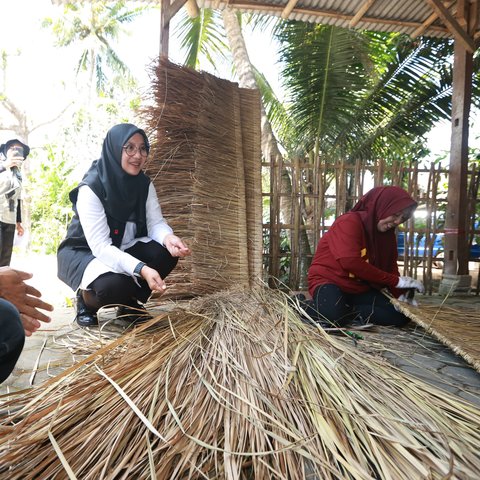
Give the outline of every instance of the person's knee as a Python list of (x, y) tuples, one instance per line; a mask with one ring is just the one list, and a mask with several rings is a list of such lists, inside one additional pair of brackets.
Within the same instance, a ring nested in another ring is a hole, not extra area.
[(97, 301), (103, 306), (108, 305), (121, 304), (135, 295), (136, 285), (131, 277), (121, 274), (111, 274), (107, 277), (102, 279), (101, 277), (94, 282), (93, 287)]
[(351, 320), (352, 312), (352, 308), (348, 301), (347, 295), (336, 285), (332, 284), (325, 284), (317, 287), (314, 293), (314, 305), (319, 317), (331, 322), (336, 325), (343, 326)]
[(160, 275), (164, 280), (168, 274), (175, 268), (178, 262), (178, 257), (173, 257), (166, 248), (157, 243), (156, 256), (147, 264), (159, 272)]
[(20, 314), (16, 307), (12, 304), (4, 299), (0, 299), (0, 382), (3, 382), (9, 375), (13, 369), (23, 348), (25, 340), (25, 332), (21, 321)]
[(365, 308), (362, 314), (362, 318), (369, 323), (373, 323), (377, 325), (386, 326), (391, 326), (402, 327), (406, 325), (410, 322), (410, 319), (400, 312), (396, 311), (392, 304), (387, 306), (377, 307), (369, 311)]

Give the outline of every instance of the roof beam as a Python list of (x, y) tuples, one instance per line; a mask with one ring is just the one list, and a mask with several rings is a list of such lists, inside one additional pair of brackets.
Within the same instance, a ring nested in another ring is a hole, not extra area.
[(289, 16), (292, 11), (296, 5), (298, 1), (299, 0), (289, 0), (287, 4), (282, 12), (281, 17), (284, 19), (288, 19)]
[(198, 17), (199, 13), (200, 13), (198, 5), (196, 1), (197, 0), (187, 0), (185, 4), (185, 8), (190, 18), (194, 18)]
[[(248, 0), (229, 0), (228, 5), (233, 8), (257, 11), (257, 12), (266, 14), (274, 12), (280, 15), (285, 9), (280, 5), (271, 4)], [(349, 21), (353, 19), (353, 15), (340, 14), (330, 10), (316, 10), (312, 8), (296, 8), (294, 7), (292, 11), (301, 15), (317, 17), (319, 16)], [(417, 28), (421, 26), (422, 22), (402, 21), (382, 18), (370, 17), (364, 17), (360, 20), (365, 23), (374, 23), (392, 26), (396, 26), (412, 28)], [(443, 26), (432, 25), (430, 29), (443, 34), (452, 34), (447, 27)]]
[(351, 20), (349, 24), (350, 28), (354, 28), (373, 4), (377, 0), (366, 0), (364, 4), (362, 5), (354, 16)]
[[(468, 52), (473, 53), (475, 49), (473, 38), (468, 35), (468, 34), (458, 21), (451, 15), (449, 11), (440, 0), (425, 0), (437, 14), (439, 18), (443, 21), (456, 40), (462, 43)], [(465, 21), (463, 14), (460, 22)], [(461, 3), (463, 0), (459, 0)]]
[[(411, 35), (412, 38), (415, 38), (424, 34), (424, 33), (434, 22), (438, 17), (438, 13), (434, 12), (425, 20), (421, 26), (414, 31)], [(445, 4), (446, 8), (449, 8), (456, 3), (456, 0), (451, 0)]]

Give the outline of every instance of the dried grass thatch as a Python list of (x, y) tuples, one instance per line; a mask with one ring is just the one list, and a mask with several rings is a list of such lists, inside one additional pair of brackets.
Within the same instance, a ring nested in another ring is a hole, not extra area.
[(403, 303), (391, 298), (391, 302), (403, 313), (435, 338), (451, 349), (480, 372), (480, 313), (471, 309), (463, 309), (453, 308), (443, 304), (440, 306), (423, 306), (413, 307)]
[(475, 478), (480, 470), (480, 409), (456, 399), (405, 374), (374, 357), (356, 352), (320, 330), (302, 324), (281, 293), (262, 289), (243, 292), (228, 291), (196, 299), (119, 338), (53, 380), (2, 406), (15, 412), (1, 420), (0, 475), (10, 479), (80, 478), (85, 479), (160, 479), (201, 478), (364, 479)]
[(262, 243), (260, 120), (260, 99), (257, 91), (238, 88), (237, 84), (175, 65), (161, 58), (152, 69), (151, 105), (143, 111), (142, 116), (148, 127), (150, 138), (155, 139), (147, 171), (156, 188), (164, 215), (177, 233), (192, 247), (192, 256), (182, 261), (168, 279), (170, 286), (167, 296), (178, 298), (210, 293), (236, 285), (248, 286), (251, 279), (257, 279), (261, 277)]

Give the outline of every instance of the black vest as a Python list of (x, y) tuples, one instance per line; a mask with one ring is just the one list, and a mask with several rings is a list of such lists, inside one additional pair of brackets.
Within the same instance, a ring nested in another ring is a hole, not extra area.
[[(78, 195), (78, 186), (69, 194), (73, 204), (74, 215), (67, 231), (66, 237), (60, 244), (57, 251), (57, 274), (59, 279), (76, 291), (80, 285), (85, 270), (88, 264), (95, 258), (90, 249), (86, 240), (82, 226), (79, 219), (76, 207), (76, 202)], [(106, 215), (113, 246), (120, 248), (123, 237), (125, 231), (126, 223), (115, 219), (107, 214)], [(145, 204), (141, 209), (142, 217), (136, 221), (137, 230), (136, 237), (142, 237), (147, 235)]]

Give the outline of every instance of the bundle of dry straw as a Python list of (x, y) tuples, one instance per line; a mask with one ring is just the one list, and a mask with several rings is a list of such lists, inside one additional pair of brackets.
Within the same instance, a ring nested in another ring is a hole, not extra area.
[(238, 88), (237, 84), (173, 64), (161, 58), (152, 68), (152, 82), (149, 100), (141, 115), (149, 130), (149, 136), (154, 140), (147, 171), (155, 186), (165, 216), (173, 228), (192, 248), (192, 256), (182, 260), (169, 277), (168, 297), (181, 298), (215, 292), (236, 285), (249, 286), (250, 280), (260, 278), (262, 273), (262, 218), (260, 129), (260, 99), (258, 91)]
[(281, 293), (261, 289), (244, 292), (227, 291), (191, 301), (188, 306), (176, 309), (113, 342), (65, 374), (2, 407), (15, 411), (1, 421), (0, 475), (13, 479), (81, 478), (86, 479), (160, 479), (201, 478), (364, 479), (475, 478), (480, 470), (480, 410), (414, 379), (372, 356), (359, 353), (316, 328), (303, 325)]

